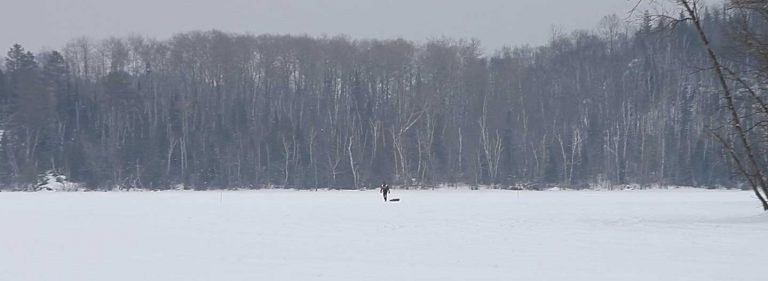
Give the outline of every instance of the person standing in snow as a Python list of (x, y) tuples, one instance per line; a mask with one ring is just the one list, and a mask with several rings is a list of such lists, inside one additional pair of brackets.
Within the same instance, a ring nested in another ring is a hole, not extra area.
[(384, 202), (387, 202), (387, 197), (390, 190), (389, 186), (385, 183), (387, 182), (383, 182), (381, 186), (380, 191), (383, 195)]

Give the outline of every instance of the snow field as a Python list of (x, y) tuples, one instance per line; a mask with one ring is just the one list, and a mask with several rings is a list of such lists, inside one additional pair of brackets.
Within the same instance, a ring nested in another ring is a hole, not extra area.
[(398, 203), (384, 203), (376, 191), (317, 191), (158, 192), (22, 193), (0, 193), (0, 280), (391, 280), (764, 280), (768, 274), (764, 262), (768, 257), (763, 243), (768, 232), (768, 217), (761, 212), (750, 192), (689, 190), (604, 192), (459, 190), (415, 191), (394, 190), (390, 197), (403, 199)]

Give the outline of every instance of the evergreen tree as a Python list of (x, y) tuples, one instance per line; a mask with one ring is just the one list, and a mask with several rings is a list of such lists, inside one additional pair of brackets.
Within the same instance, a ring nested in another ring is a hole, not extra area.
[(0, 70), (0, 124), (2, 124), (1, 122), (5, 119), (7, 112), (8, 98), (6, 92), (6, 87), (5, 76), (1, 68)]
[(652, 26), (652, 18), (649, 11), (647, 10), (643, 12), (642, 20), (640, 26), (639, 32), (645, 35), (649, 34), (651, 31), (653, 27)]
[(4, 188), (6, 183), (11, 182), (12, 173), (11, 172), (11, 168), (7, 160), (6, 143), (4, 139), (8, 114), (8, 98), (6, 93), (6, 89), (5, 76), (1, 68), (0, 71), (0, 190)]
[[(72, 138), (67, 129), (71, 125), (70, 121), (76, 110), (74, 103), (73, 97), (69, 92), (67, 77), (68, 72), (64, 58), (58, 51), (52, 51), (45, 56), (42, 72), (42, 78), (51, 101), (52, 108), (47, 110), (52, 116), (50, 126), (52, 128), (64, 128), (64, 130), (52, 130), (45, 142), (45, 146), (41, 148), (39, 153), (45, 155), (49, 155), (51, 168), (62, 172), (68, 169), (62, 169), (63, 156), (65, 148)], [(68, 177), (70, 173), (65, 173)]]
[(8, 78), (7, 79), (7, 99), (9, 114), (11, 114), (17, 111), (18, 99), (23, 87), (28, 87), (34, 84), (32, 77), (37, 66), (32, 53), (24, 50), (22, 46), (18, 44), (14, 44), (12, 48), (8, 51), (5, 63)]
[(51, 124), (54, 119), (53, 112), (54, 101), (51, 93), (41, 76), (40, 70), (33, 54), (17, 44), (11, 48), (6, 58), (6, 68), (9, 77), (8, 81), (10, 86), (9, 117), (7, 130), (8, 140), (6, 150), (13, 155), (9, 159), (17, 172), (17, 181), (21, 183), (33, 183), (40, 172), (38, 168), (48, 169), (50, 161), (49, 154), (50, 134), (53, 130)]

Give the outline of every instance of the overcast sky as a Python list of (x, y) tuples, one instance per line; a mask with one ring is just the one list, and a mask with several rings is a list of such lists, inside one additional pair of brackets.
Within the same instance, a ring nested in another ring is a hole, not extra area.
[(326, 35), (346, 34), (354, 38), (394, 38), (401, 37), (417, 41), (444, 36), (455, 38), (479, 38), (487, 52), (505, 45), (513, 46), (526, 44), (541, 45), (550, 37), (553, 27), (566, 31), (595, 27), (601, 17), (614, 13), (624, 18), (637, 0), (372, 0), (0, 0), (0, 50), (7, 50), (14, 43), (20, 43), (29, 50), (58, 49), (73, 38), (85, 36), (95, 39), (107, 38), (111, 36), (142, 35), (162, 39), (183, 31), (216, 29), (229, 32), (260, 34), (264, 33)]

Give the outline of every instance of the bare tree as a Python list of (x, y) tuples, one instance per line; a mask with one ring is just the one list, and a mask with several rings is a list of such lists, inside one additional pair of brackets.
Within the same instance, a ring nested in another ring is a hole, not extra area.
[[(768, 180), (766, 176), (765, 163), (760, 162), (760, 152), (753, 140), (749, 137), (750, 131), (755, 127), (744, 127), (746, 117), (738, 109), (734, 100), (733, 86), (728, 83), (728, 74), (731, 73), (716, 53), (707, 34), (702, 26), (702, 20), (700, 16), (700, 10), (699, 1), (693, 0), (676, 0), (677, 4), (683, 8), (687, 17), (679, 20), (692, 22), (705, 49), (721, 88), (720, 92), (724, 100), (729, 116), (728, 125), (731, 133), (735, 134), (737, 140), (736, 144), (731, 144), (722, 133), (716, 131), (712, 132), (735, 164), (740, 174), (747, 180), (758, 199), (761, 203), (764, 210), (768, 211), (768, 202), (766, 198), (768, 194)], [(761, 98), (750, 85), (742, 84), (751, 95), (760, 110), (766, 115), (766, 105)], [(755, 1), (737, 1), (733, 3), (738, 7), (754, 7)]]

